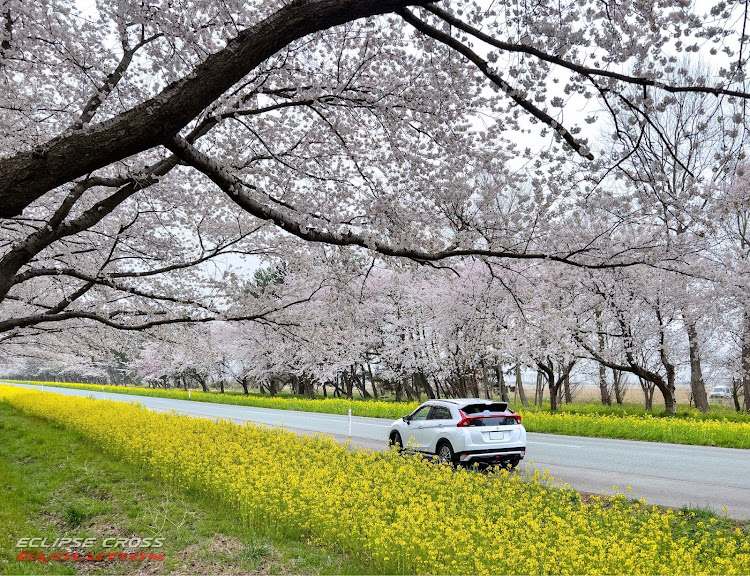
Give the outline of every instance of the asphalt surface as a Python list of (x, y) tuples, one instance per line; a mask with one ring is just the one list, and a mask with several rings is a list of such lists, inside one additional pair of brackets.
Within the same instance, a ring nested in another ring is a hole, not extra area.
[[(750, 521), (750, 450), (644, 442), (546, 434), (528, 433), (527, 457), (520, 466), (520, 470), (548, 470), (557, 481), (583, 492), (612, 494), (616, 490), (634, 498), (644, 498), (648, 503), (676, 507), (707, 507), (721, 514), (723, 507), (731, 518)], [(349, 431), (349, 418), (345, 416), (219, 404), (18, 384), (17, 386), (56, 392), (60, 394), (139, 403), (153, 410), (164, 412), (172, 411), (197, 417), (229, 419), (239, 423), (252, 422), (281, 427), (303, 434), (325, 433), (344, 443)], [(375, 450), (385, 449), (391, 420), (352, 416), (350, 440), (354, 445)]]

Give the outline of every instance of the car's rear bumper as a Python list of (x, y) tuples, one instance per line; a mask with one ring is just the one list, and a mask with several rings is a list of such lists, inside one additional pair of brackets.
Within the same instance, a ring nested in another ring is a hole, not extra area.
[(524, 459), (526, 450), (525, 446), (517, 446), (513, 447), (497, 448), (489, 450), (473, 450), (461, 451), (457, 453), (458, 458), (460, 463), (499, 463), (514, 459)]

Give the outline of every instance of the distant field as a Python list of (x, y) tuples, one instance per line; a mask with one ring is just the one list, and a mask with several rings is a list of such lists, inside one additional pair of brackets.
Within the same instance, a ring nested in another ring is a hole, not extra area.
[(700, 510), (665, 510), (624, 496), (583, 498), (574, 490), (549, 488), (545, 476), (502, 473), (481, 474), (431, 463), (418, 457), (345, 448), (324, 437), (300, 437), (290, 432), (155, 412), (123, 403), (70, 397), (0, 385), (0, 399), (27, 415), (41, 418), (79, 434), (114, 459), (123, 460), (178, 490), (206, 496), (235, 512), (238, 522), (268, 537), (303, 540), (349, 555), (372, 573), (393, 574), (570, 574), (750, 574), (750, 537), (746, 526)]
[[(552, 413), (547, 410), (516, 408), (522, 415), (525, 427), (532, 432), (587, 436), (750, 449), (750, 416), (721, 407), (705, 414), (693, 409), (681, 408), (676, 416), (665, 417), (662, 409), (649, 414), (641, 406), (633, 405), (606, 407), (596, 403), (582, 404), (562, 405), (560, 412)], [(68, 383), (27, 382), (33, 384), (159, 397), (279, 409), (338, 414), (347, 414), (350, 408), (354, 416), (361, 416), (394, 419), (412, 411), (419, 403), (398, 403), (380, 400), (348, 400), (340, 398), (311, 399), (288, 396), (267, 396), (192, 392), (134, 387), (123, 387)]]

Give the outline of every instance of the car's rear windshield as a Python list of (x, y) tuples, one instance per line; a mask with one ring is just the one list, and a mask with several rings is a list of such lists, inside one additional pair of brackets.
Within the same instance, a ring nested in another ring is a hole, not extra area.
[(517, 425), (518, 421), (512, 416), (496, 415), (490, 415), (492, 416), (474, 417), (469, 419), (469, 426), (473, 427), (476, 426), (494, 426)]
[(460, 408), (464, 413), (468, 415), (482, 413), (482, 412), (499, 413), (505, 412), (507, 408), (507, 403), (501, 402), (495, 402), (491, 403), (471, 404)]

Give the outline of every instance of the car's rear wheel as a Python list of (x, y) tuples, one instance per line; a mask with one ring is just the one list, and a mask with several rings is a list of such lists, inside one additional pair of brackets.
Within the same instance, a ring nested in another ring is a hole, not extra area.
[(512, 458), (505, 463), (505, 467), (509, 470), (513, 470), (517, 468), (520, 462), (520, 458)]
[(398, 452), (402, 451), (403, 447), (402, 439), (399, 432), (392, 432), (389, 439), (389, 445), (394, 447)]
[(439, 463), (445, 463), (453, 465), (457, 464), (454, 452), (449, 442), (443, 441), (437, 446), (437, 450), (436, 455)]

